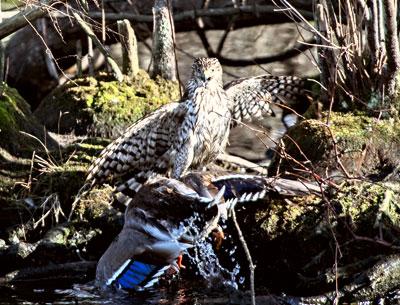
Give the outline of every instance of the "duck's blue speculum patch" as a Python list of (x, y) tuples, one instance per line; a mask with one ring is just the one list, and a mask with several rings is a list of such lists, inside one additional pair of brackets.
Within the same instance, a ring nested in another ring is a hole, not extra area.
[(113, 275), (107, 282), (107, 285), (115, 285), (117, 289), (133, 290), (139, 291), (153, 286), (157, 283), (160, 278), (171, 266), (169, 265), (153, 265), (130, 259), (123, 264)]

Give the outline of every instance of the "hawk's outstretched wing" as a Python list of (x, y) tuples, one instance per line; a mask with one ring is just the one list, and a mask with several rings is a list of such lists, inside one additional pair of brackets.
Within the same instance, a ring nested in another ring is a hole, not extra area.
[(261, 75), (255, 77), (243, 78), (237, 79), (225, 84), (224, 88), (229, 96), (232, 100), (231, 110), (233, 122), (244, 120), (250, 120), (255, 118), (259, 118), (266, 114), (272, 113), (271, 104), (284, 105), (297, 111), (305, 110), (309, 105), (304, 88), (305, 82), (303, 79), (293, 76), (283, 76)]
[(146, 180), (156, 173), (160, 173), (165, 174), (168, 168), (169, 156), (168, 155), (173, 144), (186, 113), (186, 108), (184, 103), (170, 103), (160, 108), (154, 112), (130, 126), (119, 138), (108, 145), (94, 162), (89, 169), (87, 178), (87, 182), (93, 185), (118, 177), (122, 177), (123, 183), (118, 188), (119, 192), (126, 187), (134, 189), (140, 186), (141, 179)]

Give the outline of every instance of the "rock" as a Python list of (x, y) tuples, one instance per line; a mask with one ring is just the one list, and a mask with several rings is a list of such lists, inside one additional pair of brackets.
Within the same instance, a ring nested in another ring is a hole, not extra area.
[(314, 178), (311, 172), (325, 178), (332, 177), (336, 180), (343, 180), (346, 176), (363, 177), (379, 180), (390, 174), (400, 165), (398, 157), (400, 153), (400, 125), (395, 119), (381, 120), (362, 115), (345, 114), (331, 112), (329, 127), (322, 121), (311, 119), (303, 121), (289, 129), (287, 134), (283, 139), (283, 147), (270, 168), (272, 174), (279, 174), (287, 176), (298, 175)]
[(33, 150), (43, 150), (45, 144), (48, 149), (56, 148), (56, 141), (47, 134), (43, 127), (32, 114), (28, 103), (18, 94), (17, 90), (10, 88), (7, 84), (3, 83), (0, 86), (0, 148), (2, 148), (14, 156), (20, 156), (26, 153), (31, 156)]
[(140, 70), (133, 80), (127, 80), (121, 83), (114, 80), (106, 74), (102, 74), (95, 78), (90, 77), (72, 80), (58, 88), (43, 100), (34, 113), (37, 118), (50, 130), (59, 133), (69, 133), (73, 132), (78, 135), (87, 134), (94, 136), (111, 137), (117, 137), (129, 125), (164, 104), (179, 99), (179, 89), (177, 83), (159, 78), (152, 80), (145, 71)]
[(7, 168), (23, 162), (21, 158), (9, 160), (10, 156), (6, 155), (7, 161), (3, 162), (4, 167), (0, 172), (0, 261), (3, 267), (0, 273), (0, 277), (11, 271), (9, 280), (16, 280), (15, 275), (20, 276), (23, 269), (23, 274), (33, 275), (29, 271), (40, 274), (40, 270), (35, 268), (46, 268), (66, 262), (78, 261), (82, 259), (98, 259), (121, 228), (122, 214), (110, 206), (112, 188), (106, 185), (96, 188), (82, 199), (76, 210), (79, 217), (73, 217), (73, 221), (65, 222), (71, 208), (71, 204), (83, 183), (88, 167), (95, 156), (107, 145), (108, 141), (92, 139), (88, 139), (54, 151), (48, 151), (45, 155), (38, 153), (43, 159), (34, 160), (19, 169), (17, 177), (3, 177)]
[[(76, 41), (81, 40), (84, 44), (86, 39), (85, 35), (79, 26), (71, 26), (71, 24), (67, 19), (61, 18), (58, 22), (57, 30), (53, 25), (53, 21), (49, 18), (44, 18), (35, 23), (35, 28), (28, 26), (23, 28), (11, 35), (9, 41), (7, 42), (5, 52), (8, 59), (8, 71), (7, 79), (10, 85), (17, 89), (20, 93), (28, 102), (34, 110), (43, 98), (47, 94), (57, 86), (59, 82), (59, 76), (69, 74), (68, 68), (76, 63)], [(46, 36), (46, 45), (44, 45), (42, 39), (43, 35)], [(49, 62), (57, 67), (54, 72)], [(51, 54), (45, 52), (48, 47), (51, 49)], [(58, 59), (55, 65), (53, 59)], [(58, 32), (62, 29), (62, 35)]]
[[(316, 295), (335, 290), (336, 273), (332, 268), (337, 261), (339, 289), (357, 279), (357, 286), (368, 286), (368, 280), (360, 283), (361, 273), (373, 267), (386, 256), (398, 253), (400, 239), (397, 233), (400, 227), (400, 182), (373, 183), (364, 181), (344, 183), (339, 190), (327, 192), (324, 199), (312, 195), (284, 200), (272, 197), (265, 201), (250, 203), (237, 211), (238, 219), (255, 265), (256, 287), (267, 287), (270, 292), (283, 292), (294, 295)], [(237, 240), (237, 249), (235, 255), (241, 263), (241, 272), (247, 273), (248, 265)], [(235, 236), (234, 232), (226, 230), (225, 232)]]

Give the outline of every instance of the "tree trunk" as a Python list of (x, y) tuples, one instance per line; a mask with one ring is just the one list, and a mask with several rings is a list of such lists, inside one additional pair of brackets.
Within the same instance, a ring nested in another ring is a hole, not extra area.
[(385, 43), (386, 43), (387, 61), (387, 69), (386, 73), (387, 81), (387, 93), (390, 99), (395, 98), (398, 96), (399, 79), (400, 73), (399, 74), (400, 67), (400, 58), (399, 43), (397, 33), (397, 25), (395, 5), (394, 0), (384, 0), (383, 2), (385, 13), (385, 19), (386, 31), (387, 33)]
[(152, 70), (151, 75), (153, 78), (159, 75), (168, 80), (176, 80), (176, 64), (174, 40), (174, 26), (172, 16), (172, 9), (169, 0), (155, 0), (154, 4), (153, 13), (154, 20), (153, 24), (153, 35), (152, 58)]

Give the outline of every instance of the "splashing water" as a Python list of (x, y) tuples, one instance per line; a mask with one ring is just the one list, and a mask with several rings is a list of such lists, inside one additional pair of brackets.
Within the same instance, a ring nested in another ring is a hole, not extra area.
[[(239, 276), (240, 270), (240, 266), (237, 262), (233, 267), (232, 270), (222, 266), (218, 257), (214, 250), (211, 237), (196, 240), (195, 247), (187, 252), (187, 255), (192, 265), (196, 266), (197, 270), (196, 274), (200, 275), (206, 282), (209, 288), (211, 287), (220, 286), (236, 290), (239, 288), (239, 284), (243, 284), (243, 278)], [(194, 236), (198, 236), (201, 234), (202, 228), (197, 224), (198, 216), (190, 222), (190, 233)], [(229, 251), (229, 256), (234, 260), (235, 249)]]
[(209, 240), (202, 240), (196, 244), (193, 255), (189, 255), (189, 257), (193, 263), (197, 266), (198, 270), (198, 274), (205, 279), (209, 286), (222, 285), (226, 287), (230, 287), (238, 290), (238, 282), (237, 275), (239, 274), (240, 268), (239, 264), (236, 264), (232, 271), (229, 270), (221, 265), (217, 256), (215, 253), (211, 243)]

